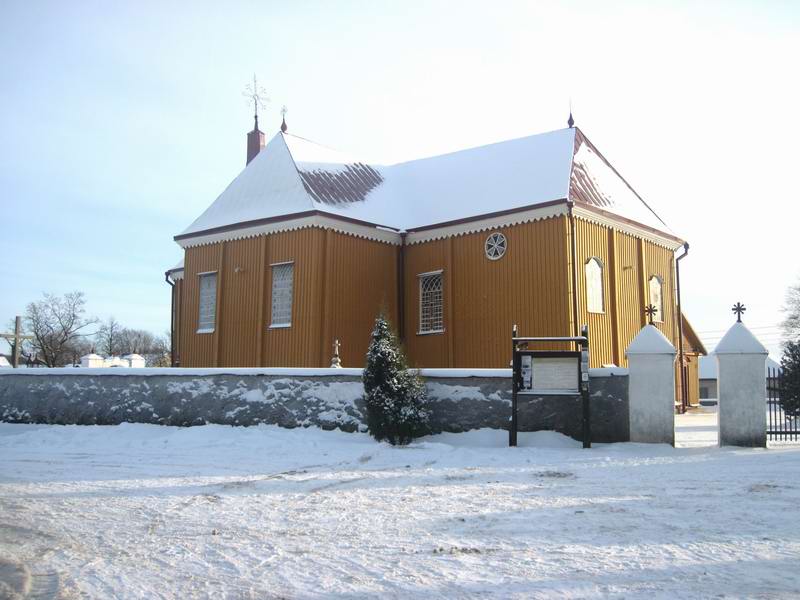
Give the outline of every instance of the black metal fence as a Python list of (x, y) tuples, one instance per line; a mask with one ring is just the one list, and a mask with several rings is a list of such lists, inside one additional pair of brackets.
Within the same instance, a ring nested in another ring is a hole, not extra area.
[(782, 442), (780, 441), (796, 442), (800, 441), (800, 415), (786, 413), (781, 403), (782, 379), (781, 372), (777, 369), (768, 369), (767, 374), (767, 436), (769, 441)]

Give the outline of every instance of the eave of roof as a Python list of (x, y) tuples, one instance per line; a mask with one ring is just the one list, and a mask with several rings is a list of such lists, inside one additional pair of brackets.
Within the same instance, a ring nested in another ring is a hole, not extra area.
[(179, 241), (204, 236), (239, 230), (274, 223), (312, 216), (316, 216), (320, 215), (345, 222), (387, 230), (399, 232), (400, 230), (392, 227), (368, 222), (320, 210), (310, 210), (302, 212), (289, 214), (226, 225), (190, 233), (179, 234), (173, 237), (174, 241)]
[(568, 203), (566, 198), (530, 205), (499, 211), (482, 214), (464, 218), (408, 229), (407, 233), (413, 233), (425, 231), (484, 220), (494, 217), (498, 217), (515, 214), (536, 208), (542, 208)]
[(653, 239), (662, 238), (674, 242), (673, 249), (676, 249), (685, 243), (686, 241), (674, 235), (617, 214), (582, 202), (575, 202), (573, 206), (603, 218), (597, 221), (602, 222), (618, 223), (622, 225), (627, 225), (635, 229), (642, 230), (642, 233), (650, 233)]

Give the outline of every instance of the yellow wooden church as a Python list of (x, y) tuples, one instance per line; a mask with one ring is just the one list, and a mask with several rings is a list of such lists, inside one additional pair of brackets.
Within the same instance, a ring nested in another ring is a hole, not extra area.
[(568, 128), (442, 155), (390, 165), (368, 164), (287, 132), (285, 124), (268, 143), (257, 124), (248, 135), (247, 166), (193, 223), (174, 238), (185, 254), (182, 263), (166, 273), (173, 290), (174, 360), (184, 367), (324, 367), (330, 364), (333, 340), (340, 340), (343, 366), (363, 366), (375, 316), (383, 310), (397, 328), (413, 367), (508, 367), (512, 324), (525, 336), (576, 336), (582, 324), (589, 324), (592, 367), (626, 364), (625, 349), (646, 321), (645, 305), (655, 305), (654, 324), (677, 346), (682, 324), (687, 368), (696, 373), (696, 355), (705, 351), (677, 310), (676, 254), (684, 244), (571, 121)]

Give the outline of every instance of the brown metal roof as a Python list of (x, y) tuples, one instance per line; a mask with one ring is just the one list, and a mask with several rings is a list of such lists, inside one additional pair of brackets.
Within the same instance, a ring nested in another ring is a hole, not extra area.
[(320, 169), (308, 170), (297, 168), (306, 192), (318, 201), (327, 204), (337, 204), (364, 201), (369, 192), (383, 182), (383, 177), (377, 170), (367, 164), (357, 163), (344, 165), (344, 169), (336, 170), (324, 170)]

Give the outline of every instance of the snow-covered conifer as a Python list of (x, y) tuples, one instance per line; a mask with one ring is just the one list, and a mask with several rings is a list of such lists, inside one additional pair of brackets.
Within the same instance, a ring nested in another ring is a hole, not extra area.
[(782, 373), (781, 388), (781, 405), (786, 415), (795, 416), (800, 416), (800, 341), (794, 342), (790, 342), (785, 343), (784, 350), (781, 362)]
[(415, 372), (407, 368), (406, 360), (388, 321), (382, 314), (376, 319), (363, 376), (368, 425), (371, 433), (377, 440), (387, 440), (393, 444), (406, 444), (426, 431), (428, 419), (428, 413), (425, 407), (426, 397), (424, 384)]

